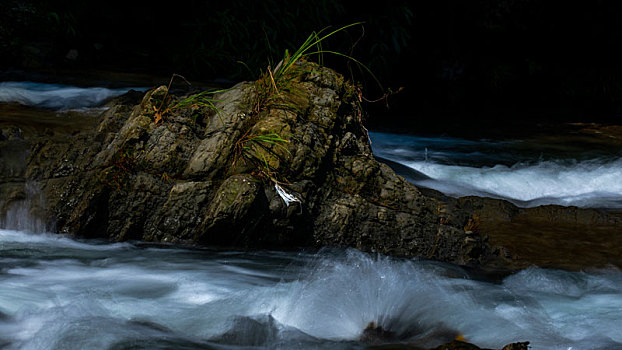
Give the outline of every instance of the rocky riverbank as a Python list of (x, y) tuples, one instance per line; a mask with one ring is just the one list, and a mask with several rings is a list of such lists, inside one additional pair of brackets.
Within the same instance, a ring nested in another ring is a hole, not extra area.
[(133, 92), (111, 101), (99, 117), (77, 116), (66, 125), (51, 117), (44, 128), (30, 118), (3, 118), (1, 143), (0, 218), (7, 218), (8, 211), (29, 211), (42, 228), (85, 237), (104, 237), (116, 240), (137, 240), (247, 248), (270, 248), (289, 249), (299, 247), (344, 246), (391, 255), (435, 259), (459, 264), (513, 269), (533, 264), (574, 269), (590, 266), (622, 265), (617, 235), (622, 225), (619, 213), (552, 206), (522, 210), (505, 201), (470, 197), (455, 200), (432, 190), (418, 189), (373, 156), (361, 116), (357, 89), (332, 70), (309, 63), (297, 65), (282, 84), (274, 87), (266, 75), (256, 82), (241, 83), (223, 92), (185, 95), (170, 94), (165, 85), (144, 94)]

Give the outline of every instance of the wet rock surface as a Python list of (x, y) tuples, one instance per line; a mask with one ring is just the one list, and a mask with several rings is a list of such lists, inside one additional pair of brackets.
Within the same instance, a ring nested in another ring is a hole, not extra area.
[(622, 244), (622, 210), (593, 209), (548, 205), (531, 208), (518, 208), (507, 202), (485, 198), (465, 197), (458, 200), (462, 207), (472, 212), (477, 221), (477, 230), (487, 234), (490, 244), (501, 248), (500, 253), (510, 260), (515, 268), (523, 268), (533, 265), (544, 267), (578, 270), (595, 267), (606, 268), (613, 266), (622, 268), (622, 253), (619, 248)]
[[(331, 70), (307, 62), (296, 67), (288, 77), (287, 87), (257, 106), (260, 84), (241, 83), (213, 97), (213, 106), (197, 103), (187, 103), (176, 109), (189, 96), (171, 96), (163, 86), (141, 94), (129, 94), (115, 100), (92, 124), (86, 123), (69, 137), (50, 128), (47, 132), (30, 133), (28, 154), (16, 171), (3, 171), (2, 189), (6, 192), (10, 186), (6, 174), (17, 173), (18, 181), (36, 183), (42, 191), (47, 211), (43, 219), (52, 230), (87, 237), (106, 237), (118, 240), (135, 239), (160, 242), (179, 242), (248, 248), (292, 248), (300, 246), (345, 246), (399, 256), (415, 256), (465, 264), (482, 264), (490, 259), (490, 248), (482, 236), (469, 237), (464, 229), (470, 214), (459, 210), (451, 210), (445, 203), (426, 196), (387, 166), (374, 160), (366, 131), (362, 124), (355, 87)], [(287, 203), (278, 195), (279, 188), (300, 202)], [(277, 135), (282, 141), (265, 141), (265, 135)], [(165, 117), (162, 123), (155, 122), (158, 111)]]
[[(144, 93), (132, 92), (113, 100), (99, 116), (65, 115), (65, 121), (44, 115), (44, 127), (18, 109), (1, 120), (2, 132), (0, 139), (0, 217), (6, 218), (9, 210), (25, 203), (28, 198), (38, 198), (26, 209), (49, 230), (88, 237), (211, 245), (242, 248), (279, 248), (347, 246), (370, 252), (440, 260), (463, 265), (487, 266), (503, 269), (521, 268), (533, 264), (574, 269), (611, 264), (620, 266), (620, 213), (553, 206), (523, 209), (501, 200), (471, 197), (453, 199), (431, 190), (419, 189), (400, 176), (399, 165), (379, 162), (372, 154), (366, 130), (363, 126), (355, 88), (332, 70), (304, 62), (289, 75), (286, 87), (266, 98), (259, 82), (245, 82), (210, 97), (210, 104), (198, 103), (197, 95), (174, 95), (162, 86)], [(300, 202), (286, 203), (278, 193), (280, 188)], [(26, 190), (26, 184), (41, 191), (38, 197)], [(426, 176), (411, 171), (404, 177)]]

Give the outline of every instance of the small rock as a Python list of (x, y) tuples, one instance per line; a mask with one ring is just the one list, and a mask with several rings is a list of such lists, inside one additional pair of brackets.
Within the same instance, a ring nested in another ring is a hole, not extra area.
[(359, 339), (361, 342), (372, 343), (383, 341), (388, 341), (396, 339), (396, 333), (385, 329), (381, 326), (378, 325), (374, 322), (370, 322), (363, 332)]
[(518, 343), (514, 343), (506, 345), (502, 350), (528, 350), (529, 348), (529, 342), (516, 342)]
[(472, 344), (465, 342), (457, 340), (453, 340), (453, 341), (446, 344), (444, 344), (433, 349), (434, 350), (481, 350), (480, 348)]

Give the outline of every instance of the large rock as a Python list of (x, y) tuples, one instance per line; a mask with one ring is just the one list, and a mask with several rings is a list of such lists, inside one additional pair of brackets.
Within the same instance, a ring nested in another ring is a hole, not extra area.
[[(30, 138), (30, 154), (24, 164), (4, 173), (2, 191), (15, 191), (6, 185), (8, 177), (17, 176), (38, 185), (42, 191), (46, 209), (45, 222), (56, 231), (91, 237), (107, 237), (117, 240), (133, 239), (243, 247), (349, 246), (364, 250), (400, 256), (418, 256), (462, 264), (485, 263), (493, 258), (484, 237), (463, 230), (470, 216), (466, 212), (449, 208), (446, 203), (426, 196), (387, 166), (374, 160), (366, 131), (361, 122), (356, 88), (333, 71), (310, 63), (295, 65), (279, 85), (279, 91), (266, 96), (266, 83), (241, 83), (213, 97), (214, 107), (184, 99), (183, 107), (176, 108), (183, 98), (171, 96), (163, 86), (148, 92), (138, 101), (134, 94), (119, 99), (102, 114), (97, 125), (67, 138), (48, 136)], [(287, 204), (277, 192), (282, 189), (299, 200)], [(170, 106), (161, 123), (155, 122), (157, 112), (163, 112)]]
[[(573, 268), (620, 263), (620, 215), (608, 212), (550, 206), (523, 210), (503, 201), (471, 197), (456, 200), (430, 190), (419, 189), (391, 170), (400, 165), (379, 163), (372, 154), (366, 130), (362, 124), (357, 89), (332, 70), (309, 63), (299, 63), (277, 84), (266, 79), (242, 83), (217, 94), (207, 103), (196, 98), (209, 95), (172, 96), (163, 85), (144, 94), (134, 92), (114, 100), (99, 118), (73, 116), (69, 123), (59, 124), (58, 118), (45, 117), (45, 129), (21, 115), (0, 124), (0, 225), (6, 225), (10, 210), (34, 216), (40, 228), (87, 237), (106, 237), (116, 240), (193, 243), (246, 248), (277, 248), (345, 246), (397, 256), (428, 258), (468, 265), (517, 268), (534, 263), (547, 266)], [(287, 202), (279, 195), (280, 190), (293, 197)], [(424, 175), (410, 173), (405, 176), (416, 178)]]

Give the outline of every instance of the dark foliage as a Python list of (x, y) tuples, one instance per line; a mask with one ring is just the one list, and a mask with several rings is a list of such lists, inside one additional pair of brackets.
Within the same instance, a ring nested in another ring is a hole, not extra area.
[[(311, 31), (364, 20), (364, 25), (337, 36), (324, 45), (331, 49), (349, 54), (368, 66), (385, 85), (395, 89), (404, 85), (405, 91), (390, 100), (394, 110), (399, 114), (496, 115), (501, 111), (528, 112), (541, 115), (614, 116), (622, 112), (622, 60), (618, 48), (622, 35), (622, 14), (613, 1), (598, 0), (580, 3), (530, 0), (422, 1), (390, 0), (380, 3), (352, 1), (305, 0), (275, 1), (231, 0), (224, 2), (194, 0), (158, 5), (153, 2), (89, 2), (70, 0), (50, 2), (30, 0), (0, 0), (0, 61), (4, 68), (36, 69), (54, 67), (107, 68), (168, 74), (175, 72), (197, 79), (225, 78), (232, 80), (255, 78), (260, 70), (281, 57), (285, 49), (297, 48)], [(370, 99), (381, 94), (374, 89), (371, 79), (346, 60), (329, 56), (327, 64), (364, 82)]]

